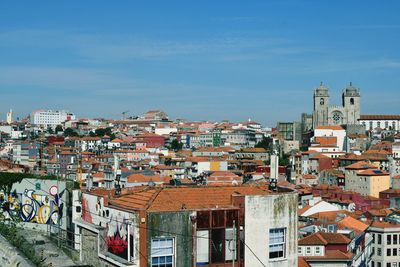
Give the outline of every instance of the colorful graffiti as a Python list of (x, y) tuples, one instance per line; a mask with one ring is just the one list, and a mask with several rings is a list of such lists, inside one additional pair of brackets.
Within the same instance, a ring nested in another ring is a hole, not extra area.
[(42, 224), (57, 224), (60, 218), (61, 222), (62, 220), (64, 204), (59, 200), (63, 197), (65, 190), (59, 193), (57, 192), (57, 188), (53, 186), (50, 188), (48, 196), (41, 193), (39, 193), (32, 189), (25, 189), (24, 193), (12, 192), (8, 197), (2, 192), (0, 192), (0, 203), (3, 215), (6, 219), (12, 219), (18, 221)]
[[(82, 194), (82, 219), (90, 223), (105, 227), (105, 231), (101, 233), (102, 244), (101, 247), (104, 252), (106, 251), (125, 259), (128, 259), (128, 227), (132, 227), (130, 224), (129, 213), (110, 208), (104, 205), (104, 198), (87, 194)], [(130, 233), (133, 237), (133, 228), (131, 228)]]

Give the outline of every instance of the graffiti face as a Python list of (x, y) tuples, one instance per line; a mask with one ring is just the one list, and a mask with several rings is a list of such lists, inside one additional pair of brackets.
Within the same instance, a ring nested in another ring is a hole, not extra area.
[[(6, 218), (10, 218), (16, 220), (21, 220), (24, 222), (43, 224), (57, 224), (59, 219), (62, 218), (62, 212), (64, 203), (59, 203), (64, 191), (58, 194), (54, 187), (50, 188), (50, 195), (44, 195), (31, 189), (26, 189), (23, 194), (19, 193), (13, 193), (8, 196), (8, 202), (6, 202), (4, 193), (0, 193), (0, 203), (2, 211)], [(56, 195), (51, 195), (54, 191)]]

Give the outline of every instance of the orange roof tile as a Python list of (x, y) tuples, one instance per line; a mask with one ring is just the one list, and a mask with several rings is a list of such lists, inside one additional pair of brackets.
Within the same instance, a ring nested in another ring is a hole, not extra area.
[(339, 125), (333, 125), (321, 126), (322, 125), (318, 126), (317, 125), (316, 130), (345, 130)]
[(373, 169), (366, 169), (368, 170), (364, 170), (357, 173), (358, 176), (389, 176), (389, 173), (386, 172), (381, 170)]

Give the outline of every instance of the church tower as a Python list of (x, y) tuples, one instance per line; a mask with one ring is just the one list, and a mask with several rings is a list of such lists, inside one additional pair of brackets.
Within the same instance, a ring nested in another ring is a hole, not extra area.
[(349, 86), (343, 91), (342, 100), (345, 113), (345, 118), (347, 119), (346, 124), (358, 124), (358, 120), (360, 117), (360, 90), (352, 85), (352, 82), (350, 82)]
[(329, 92), (327, 87), (323, 85), (322, 81), (319, 87), (315, 89), (314, 94), (314, 102), (313, 123), (314, 130), (317, 126), (322, 125), (327, 125), (328, 123), (328, 118), (329, 96)]

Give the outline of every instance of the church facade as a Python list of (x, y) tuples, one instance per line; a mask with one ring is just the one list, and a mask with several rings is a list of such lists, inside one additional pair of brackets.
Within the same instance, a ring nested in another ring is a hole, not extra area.
[(317, 126), (332, 125), (352, 125), (359, 124), (358, 120), (360, 119), (360, 105), (361, 99), (360, 90), (352, 85), (352, 82), (343, 90), (342, 97), (342, 105), (340, 106), (330, 105), (330, 100), (329, 89), (321, 83), (319, 87), (315, 89), (314, 94), (314, 108), (312, 116), (312, 124), (314, 130)]

